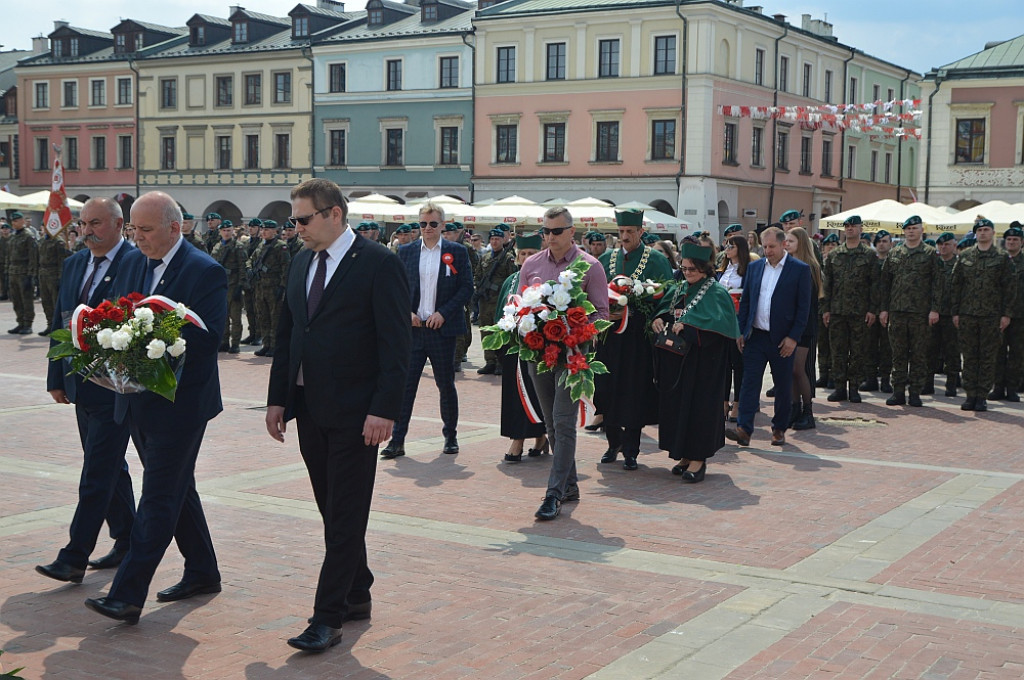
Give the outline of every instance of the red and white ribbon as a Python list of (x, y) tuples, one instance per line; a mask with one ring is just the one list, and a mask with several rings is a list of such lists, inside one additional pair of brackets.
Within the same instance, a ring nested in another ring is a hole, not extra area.
[[(163, 311), (175, 311), (177, 307), (177, 303), (162, 295), (151, 295), (139, 301), (135, 306), (137, 307), (145, 305), (151, 306)], [(199, 316), (191, 310), (187, 310), (183, 318), (204, 330), (208, 331), (207, 326)]]
[(521, 404), (528, 419), (531, 424), (538, 424), (542, 422), (542, 417), (538, 412), (531, 400), (527, 391), (525, 381), (522, 370), (522, 363), (517, 360), (516, 379), (517, 389)]

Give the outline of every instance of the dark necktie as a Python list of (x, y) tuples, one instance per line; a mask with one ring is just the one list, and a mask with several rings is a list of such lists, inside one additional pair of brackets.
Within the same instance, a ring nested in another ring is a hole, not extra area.
[(149, 295), (153, 289), (155, 269), (163, 263), (162, 259), (148, 259), (148, 270), (146, 280), (146, 288), (144, 292), (145, 295)]
[(85, 281), (84, 286), (81, 292), (79, 300), (79, 304), (87, 304), (89, 299), (93, 283), (100, 264), (106, 260), (106, 256), (98, 256), (93, 258), (93, 269)]
[(326, 262), (328, 254), (326, 250), (322, 250), (317, 253), (318, 261), (316, 269), (310, 289), (307, 298), (307, 319), (312, 318), (318, 307), (323, 295), (326, 279)]

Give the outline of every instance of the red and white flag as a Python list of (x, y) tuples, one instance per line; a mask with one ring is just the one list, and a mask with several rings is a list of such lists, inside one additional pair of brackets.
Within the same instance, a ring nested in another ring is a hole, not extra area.
[(72, 221), (72, 214), (68, 205), (62, 165), (58, 156), (54, 161), (50, 196), (44, 216), (43, 223), (47, 232), (54, 237)]

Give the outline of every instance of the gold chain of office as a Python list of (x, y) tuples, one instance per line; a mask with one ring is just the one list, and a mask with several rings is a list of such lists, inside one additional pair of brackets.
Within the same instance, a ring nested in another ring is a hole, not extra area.
[[(631, 277), (635, 281), (641, 280), (641, 277), (649, 259), (652, 248), (643, 244), (643, 254), (638, 264)], [(617, 248), (611, 252), (609, 263), (609, 267), (612, 277), (616, 276), (617, 257), (621, 249)]]

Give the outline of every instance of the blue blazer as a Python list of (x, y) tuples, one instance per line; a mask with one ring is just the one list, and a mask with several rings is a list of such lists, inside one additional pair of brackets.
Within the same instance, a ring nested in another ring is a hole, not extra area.
[[(772, 295), (769, 324), (769, 333), (773, 344), (780, 344), (787, 337), (799, 342), (808, 321), (811, 296), (811, 283), (810, 266), (787, 254), (783, 268)], [(741, 334), (745, 340), (749, 338), (753, 328), (767, 258), (762, 258), (749, 264), (746, 271), (738, 316)]]
[[(467, 332), (463, 308), (469, 301), (473, 293), (473, 275), (467, 250), (463, 245), (441, 238), (440, 242), (442, 252), (438, 280), (435, 308), (446, 320), (440, 329), (442, 336), (455, 337)], [(420, 301), (420, 287), (419, 264), (422, 241), (417, 240), (399, 248), (398, 255), (404, 266), (410, 291), (411, 312), (416, 314)], [(453, 259), (451, 265), (456, 270), (454, 274), (442, 259), (449, 253)]]
[[(184, 364), (174, 403), (149, 392), (116, 397), (115, 418), (120, 422), (129, 404), (133, 421), (144, 431), (170, 434), (205, 423), (221, 412), (222, 406), (217, 360), (227, 314), (227, 275), (225, 269), (207, 254), (184, 242), (168, 265), (153, 292), (185, 305), (201, 317), (209, 330), (188, 323), (181, 331), (187, 344)], [(118, 280), (120, 296), (134, 292), (147, 293), (144, 289), (148, 274), (147, 259), (144, 255)]]
[[(92, 254), (86, 248), (64, 260), (59, 290), (50, 328), (51, 332), (66, 326), (79, 303), (79, 295)], [(77, 374), (66, 375), (70, 368), (69, 359), (49, 362), (47, 376), (47, 390), (63, 389), (71, 402), (86, 405), (113, 404), (114, 393), (91, 382), (82, 380)], [(124, 241), (87, 302), (90, 307), (96, 307), (104, 300), (112, 297), (119, 274), (129, 269), (140, 260), (147, 259), (137, 250)], [(51, 347), (57, 343), (51, 340)]]

